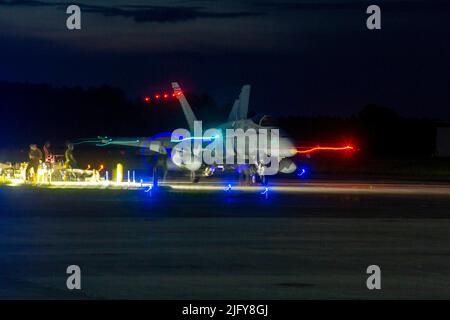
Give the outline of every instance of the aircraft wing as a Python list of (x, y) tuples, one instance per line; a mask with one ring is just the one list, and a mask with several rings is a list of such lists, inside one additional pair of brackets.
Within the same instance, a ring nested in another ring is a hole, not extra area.
[(94, 145), (99, 147), (114, 146), (120, 146), (133, 147), (148, 150), (157, 153), (167, 154), (167, 148), (172, 148), (174, 144), (171, 140), (171, 136), (166, 134), (160, 135), (162, 134), (151, 137), (100, 137), (88, 139), (83, 139), (71, 141), (74, 145), (78, 145), (85, 144)]

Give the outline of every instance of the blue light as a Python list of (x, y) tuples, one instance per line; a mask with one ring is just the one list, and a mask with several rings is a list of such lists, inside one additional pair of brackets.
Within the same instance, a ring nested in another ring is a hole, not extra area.
[(240, 174), (241, 173), (250, 168), (251, 167), (247, 164), (242, 164), (238, 165), (235, 169), (236, 173)]
[(300, 177), (304, 176), (306, 173), (306, 169), (302, 168), (299, 170), (301, 172), (297, 173), (297, 176)]
[(143, 191), (149, 195), (149, 197), (153, 197), (152, 196), (153, 185), (151, 185), (153, 184), (149, 185), (147, 189)]
[(269, 189), (268, 187), (265, 187), (264, 191), (260, 193), (262, 194), (260, 195), (265, 195), (265, 198), (268, 199)]
[(180, 142), (192, 140), (208, 141), (212, 141), (212, 140), (216, 139), (217, 136), (198, 137), (189, 137), (183, 138), (183, 136), (179, 136), (179, 139), (175, 140), (171, 140), (171, 142)]
[[(163, 146), (166, 150), (168, 149), (164, 147), (164, 142), (167, 138), (169, 141), (172, 134), (171, 132), (162, 132), (150, 137), (144, 141), (143, 142), (141, 150), (141, 154), (142, 160), (146, 167), (149, 171), (153, 170), (152, 164), (148, 162), (147, 157), (148, 156), (150, 156), (145, 151), (149, 149), (152, 142), (155, 141), (161, 140), (161, 146)], [(154, 161), (158, 154), (157, 154), (152, 157), (151, 157)]]
[(230, 191), (232, 187), (231, 184), (227, 184), (229, 185), (223, 190), (226, 191)]

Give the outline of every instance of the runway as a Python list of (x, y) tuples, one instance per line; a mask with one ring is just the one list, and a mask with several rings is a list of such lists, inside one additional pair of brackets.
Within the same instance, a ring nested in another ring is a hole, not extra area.
[[(375, 182), (348, 182), (330, 181), (300, 182), (297, 180), (275, 180), (267, 186), (270, 191), (286, 193), (301, 193), (324, 194), (363, 194), (408, 195), (435, 195), (450, 196), (450, 184), (443, 183), (439, 184), (433, 183), (421, 183)], [(175, 182), (166, 184), (176, 190), (221, 191), (227, 188), (228, 184), (216, 181), (210, 182), (204, 182), (197, 185), (186, 183)], [(231, 190), (247, 192), (256, 192), (260, 190), (264, 190), (266, 186), (249, 186), (235, 185), (231, 184)]]
[[(450, 196), (450, 183), (410, 182), (386, 181), (335, 181), (317, 180), (309, 181), (289, 179), (277, 179), (272, 181), (267, 186), (257, 185), (245, 185), (241, 184), (237, 181), (225, 181), (215, 178), (209, 178), (195, 184), (182, 180), (169, 180), (166, 182), (161, 182), (160, 185), (174, 191), (179, 190), (187, 192), (195, 191), (200, 192), (232, 190), (242, 192), (252, 192), (265, 191), (266, 187), (271, 191), (283, 193), (335, 194), (363, 194), (408, 195), (435, 195)], [(58, 189), (72, 189), (133, 190), (145, 189), (153, 185), (149, 182), (125, 182), (104, 181), (100, 182), (56, 182), (39, 184), (35, 187), (43, 188)], [(16, 187), (31, 186), (22, 182), (14, 181), (6, 185)]]
[[(0, 229), (0, 298), (42, 298), (63, 299), (84, 298), (205, 299), (342, 299), (353, 298), (386, 299), (449, 298), (450, 266), (450, 185), (439, 183), (387, 181), (273, 181), (266, 195), (264, 187), (242, 187), (233, 182), (230, 191), (227, 183), (212, 180), (195, 186), (181, 181), (171, 181), (159, 191), (145, 192), (149, 187), (108, 186), (83, 188), (79, 186), (0, 187), (1, 218)], [(82, 271), (82, 291), (75, 292), (66, 289), (66, 267), (72, 264), (79, 265)], [(366, 267), (373, 264), (379, 265), (382, 271), (382, 291), (369, 291), (366, 287)]]

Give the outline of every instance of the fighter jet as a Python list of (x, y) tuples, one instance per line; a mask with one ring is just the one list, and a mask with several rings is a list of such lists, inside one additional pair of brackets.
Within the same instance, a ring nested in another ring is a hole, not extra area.
[[(243, 176), (245, 180), (255, 182), (265, 182), (267, 178), (264, 172), (264, 164), (257, 163), (246, 153), (245, 158), (249, 162), (245, 165), (227, 164), (226, 158), (219, 164), (211, 164), (207, 165), (202, 162), (202, 154), (205, 150), (203, 144), (204, 140), (213, 140), (217, 137), (206, 138), (202, 137), (195, 137), (195, 124), (198, 120), (184, 94), (180, 86), (177, 82), (172, 82), (173, 94), (178, 100), (180, 104), (188, 125), (189, 129), (185, 129), (190, 132), (192, 140), (199, 138), (203, 140), (200, 144), (200, 148), (190, 150), (192, 151), (194, 160), (187, 162), (180, 160), (179, 156), (181, 152), (185, 152), (185, 150), (178, 150), (179, 143), (188, 138), (180, 136), (178, 139), (173, 139), (173, 135), (162, 134), (151, 137), (133, 138), (117, 138), (101, 137), (94, 139), (73, 142), (76, 144), (83, 143), (94, 143), (98, 146), (120, 145), (123, 146), (136, 147), (148, 152), (157, 154), (170, 161), (177, 167), (190, 172), (192, 182), (198, 182), (201, 176), (211, 176), (218, 170), (236, 170)], [(248, 110), (251, 87), (250, 85), (244, 85), (237, 99), (235, 100), (227, 121), (214, 129), (224, 132), (228, 129), (236, 130), (241, 129), (245, 131), (253, 128), (257, 133), (259, 141), (259, 135), (260, 129), (268, 129), (266, 130), (278, 129), (279, 134), (278, 139), (277, 171), (281, 173), (292, 173), (297, 169), (296, 165), (290, 158), (296, 154), (296, 149), (291, 139), (281, 130), (270, 123), (270, 117), (266, 115), (248, 118)], [(230, 144), (235, 148), (236, 144)], [(163, 170), (168, 170), (166, 166)]]
[[(260, 129), (278, 129), (279, 133), (278, 154), (277, 161), (279, 161), (278, 167), (278, 171), (282, 173), (293, 173), (296, 169), (296, 165), (290, 158), (296, 154), (296, 149), (291, 139), (281, 130), (271, 125), (269, 116), (265, 115), (248, 118), (248, 110), (251, 87), (250, 85), (244, 85), (241, 90), (239, 96), (234, 103), (231, 111), (226, 122), (215, 128), (225, 133), (227, 129), (242, 129), (244, 132), (250, 129), (254, 129), (258, 136), (257, 140), (261, 139), (259, 132)], [(198, 120), (182, 91), (178, 82), (173, 82), (172, 86), (175, 95), (179, 101), (191, 132), (194, 132), (194, 124)], [(246, 154), (246, 160), (249, 160), (246, 166), (232, 165), (225, 166), (236, 170), (236, 166), (244, 176), (255, 176), (261, 181), (265, 181), (264, 172), (264, 166), (251, 161), (249, 154)], [(191, 177), (194, 182), (198, 179), (196, 176), (197, 171), (203, 171), (205, 175), (210, 175), (214, 173), (216, 166), (212, 165), (208, 166), (202, 170), (201, 161), (194, 161), (189, 164), (191, 171)], [(236, 144), (233, 142), (232, 146), (236, 149)]]

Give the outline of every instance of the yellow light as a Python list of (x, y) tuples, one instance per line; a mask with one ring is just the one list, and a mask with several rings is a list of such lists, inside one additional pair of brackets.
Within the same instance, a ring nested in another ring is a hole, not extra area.
[(123, 180), (123, 165), (119, 163), (118, 162), (116, 169), (116, 181), (117, 183), (121, 183)]

